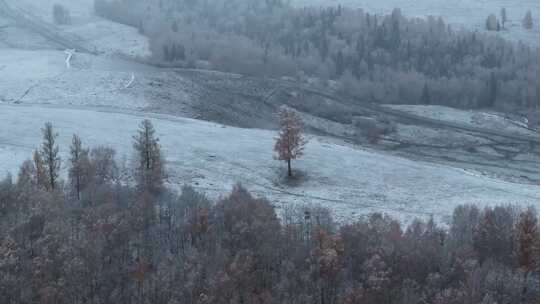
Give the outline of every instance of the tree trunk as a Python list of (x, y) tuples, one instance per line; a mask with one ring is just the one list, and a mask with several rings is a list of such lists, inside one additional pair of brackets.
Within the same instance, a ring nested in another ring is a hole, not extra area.
[(529, 272), (527, 269), (524, 274), (524, 279), (523, 286), (521, 294), (521, 303), (526, 303), (526, 298), (528, 290), (527, 289), (527, 281)]
[(291, 177), (292, 177), (292, 173), (291, 160), (289, 160), (291, 159), (287, 160), (288, 168), (288, 176)]

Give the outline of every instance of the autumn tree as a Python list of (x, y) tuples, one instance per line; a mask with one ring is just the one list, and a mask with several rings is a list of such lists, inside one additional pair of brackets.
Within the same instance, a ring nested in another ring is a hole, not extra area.
[(151, 193), (157, 193), (162, 189), (164, 181), (164, 162), (159, 142), (159, 138), (156, 137), (155, 130), (150, 120), (147, 119), (141, 122), (137, 135), (134, 138), (134, 148), (136, 153), (135, 176), (139, 189), (143, 191), (147, 191)]
[(33, 162), (35, 170), (34, 181), (38, 188), (43, 190), (48, 188), (48, 181), (47, 174), (45, 168), (43, 159), (41, 155), (38, 150), (35, 150), (33, 156)]
[(84, 188), (87, 181), (87, 174), (85, 173), (88, 169), (89, 161), (88, 154), (88, 150), (83, 148), (81, 139), (76, 135), (74, 133), (72, 140), (72, 144), (70, 148), (70, 156), (69, 179), (70, 183), (73, 192), (79, 201), (81, 198), (81, 193)]
[(527, 281), (528, 275), (536, 268), (536, 257), (538, 241), (537, 219), (535, 211), (531, 209), (529, 209), (520, 215), (520, 218), (518, 226), (518, 259), (521, 269), (523, 270), (525, 282), (522, 291), (522, 304), (524, 300), (527, 294)]
[(292, 169), (291, 162), (303, 156), (304, 151), (307, 141), (305, 138), (303, 128), (303, 124), (300, 118), (295, 111), (294, 111), (284, 106), (279, 110), (280, 122), (280, 129), (278, 137), (277, 136), (274, 149), (278, 154), (278, 159), (287, 162), (288, 168), (288, 176), (292, 178)]
[(537, 243), (538, 239), (537, 222), (536, 214), (533, 210), (529, 209), (521, 214), (518, 227), (518, 251), (519, 263), (522, 268), (529, 271), (533, 270), (535, 266), (536, 250)]
[(34, 162), (31, 160), (25, 160), (19, 169), (18, 176), (17, 181), (18, 179), (18, 185), (25, 189), (26, 190), (34, 189), (37, 184), (37, 182), (35, 178), (36, 176), (36, 168)]

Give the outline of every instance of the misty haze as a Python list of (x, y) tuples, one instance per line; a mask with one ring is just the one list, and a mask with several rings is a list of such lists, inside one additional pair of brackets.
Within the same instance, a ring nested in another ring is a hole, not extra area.
[(540, 0), (0, 0), (0, 304), (501, 304), (540, 304), (540, 87)]

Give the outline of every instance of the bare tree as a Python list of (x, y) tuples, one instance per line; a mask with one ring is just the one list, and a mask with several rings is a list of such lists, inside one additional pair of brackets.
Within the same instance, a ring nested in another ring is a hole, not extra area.
[(303, 154), (307, 141), (304, 136), (303, 132), (303, 124), (300, 118), (294, 111), (284, 106), (281, 107), (279, 112), (280, 120), (280, 131), (275, 143), (274, 149), (278, 154), (278, 159), (287, 162), (288, 168), (288, 176), (292, 178), (292, 169), (291, 162), (303, 156)]
[(142, 121), (139, 127), (138, 134), (134, 138), (134, 148), (136, 152), (136, 179), (140, 190), (147, 191), (151, 193), (157, 193), (162, 189), (164, 177), (164, 162), (159, 142), (159, 138), (156, 137), (155, 130), (150, 120), (146, 120)]
[(52, 123), (48, 122), (42, 130), (43, 142), (41, 147), (39, 153), (43, 161), (43, 166), (46, 172), (47, 178), (47, 190), (55, 190), (58, 181), (61, 164), (61, 159), (59, 155), (59, 148), (56, 142), (56, 138), (58, 137), (58, 133), (55, 132), (53, 128)]

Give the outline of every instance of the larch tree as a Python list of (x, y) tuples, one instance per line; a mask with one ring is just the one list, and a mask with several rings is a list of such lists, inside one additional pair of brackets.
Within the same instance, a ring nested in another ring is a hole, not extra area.
[(536, 262), (536, 254), (538, 238), (537, 221), (536, 215), (533, 210), (529, 209), (521, 214), (519, 222), (518, 231), (518, 253), (519, 263), (523, 270), (528, 271), (534, 270)]
[(492, 14), (487, 18), (486, 23), (486, 30), (491, 31), (500, 31), (500, 23), (496, 16)]
[(47, 189), (49, 183), (48, 180), (47, 175), (42, 157), (38, 150), (35, 150), (33, 156), (33, 161), (35, 169), (35, 177), (34, 175), (35, 183), (38, 188), (42, 190)]
[(147, 119), (141, 122), (137, 135), (134, 138), (134, 148), (136, 153), (135, 174), (137, 183), (140, 190), (152, 193), (158, 193), (162, 190), (165, 174), (164, 161), (159, 142), (159, 138), (156, 137), (155, 130), (150, 120)]
[(293, 175), (291, 162), (303, 156), (305, 147), (307, 143), (304, 134), (303, 122), (302, 121), (295, 111), (294, 111), (284, 106), (281, 107), (279, 112), (280, 120), (280, 131), (275, 143), (274, 149), (278, 155), (278, 159), (287, 162), (288, 170), (288, 176), (291, 177)]
[(534, 23), (531, 11), (527, 11), (527, 12), (523, 20), (523, 27), (526, 29), (530, 30), (534, 27)]
[(31, 160), (25, 160), (19, 169), (17, 181), (18, 181), (18, 184), (26, 189), (34, 189), (37, 184), (36, 179), (36, 168), (34, 162)]
[(42, 130), (43, 142), (41, 147), (39, 153), (43, 162), (43, 167), (45, 171), (47, 180), (47, 184), (46, 189), (51, 191), (56, 189), (60, 172), (61, 163), (61, 159), (59, 153), (59, 148), (56, 142), (58, 135), (53, 128), (52, 123), (48, 122)]
[(429, 84), (425, 83), (422, 92), (421, 99), (421, 103), (424, 105), (430, 105), (431, 103), (431, 96), (428, 85)]
[[(538, 225), (535, 211), (533, 209), (529, 209), (520, 215), (518, 226), (518, 246), (517, 250), (519, 264), (524, 274), (524, 279), (526, 283), (529, 274), (536, 269), (537, 260), (536, 262), (537, 255), (538, 238), (539, 238), (537, 225)], [(526, 297), (528, 291), (527, 288), (527, 284), (525, 283), (521, 292), (522, 298), (522, 303), (524, 303), (523, 299)]]
[(85, 187), (88, 177), (87, 171), (89, 166), (89, 151), (83, 148), (81, 139), (77, 135), (73, 134), (72, 143), (70, 149), (70, 155), (69, 180), (73, 194), (80, 200), (82, 191)]
[(507, 12), (505, 7), (504, 6), (501, 10), (501, 14), (500, 12), (501, 18), (502, 27), (504, 30), (505, 26), (505, 23), (508, 21), (507, 16)]

